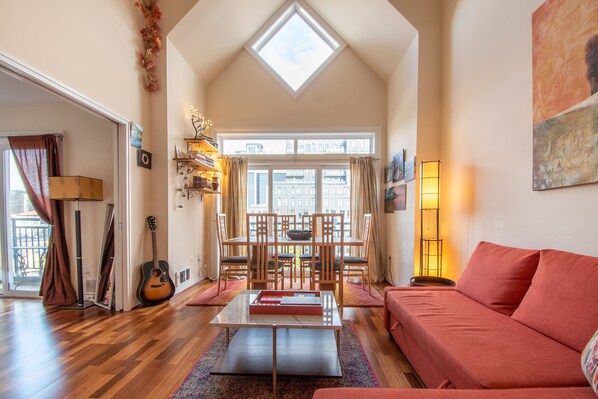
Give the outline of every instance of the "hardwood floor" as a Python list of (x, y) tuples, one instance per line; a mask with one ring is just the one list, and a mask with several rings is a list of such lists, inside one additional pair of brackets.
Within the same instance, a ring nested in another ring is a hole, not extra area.
[[(157, 306), (140, 308), (127, 312), (113, 313), (94, 306), (83, 311), (65, 310), (52, 306), (44, 307), (38, 300), (0, 299), (0, 398), (168, 398), (176, 389), (219, 331), (207, 324), (223, 308), (214, 306), (184, 306), (188, 301), (214, 283), (203, 283), (175, 296), (171, 301)], [(357, 334), (381, 386), (386, 387), (419, 387), (418, 382), (410, 366), (383, 327), (382, 308), (344, 308), (344, 318), (352, 320)], [(384, 290), (382, 284), (375, 289)]]

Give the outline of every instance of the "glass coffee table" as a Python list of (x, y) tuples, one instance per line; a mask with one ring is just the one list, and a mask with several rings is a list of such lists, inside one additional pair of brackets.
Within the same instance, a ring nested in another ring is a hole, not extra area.
[[(227, 349), (217, 361), (211, 372), (213, 374), (272, 375), (273, 385), (273, 398), (277, 396), (277, 375), (314, 376), (340, 378), (342, 374), (339, 358), (341, 321), (334, 295), (331, 291), (322, 291), (323, 316), (249, 314), (249, 304), (254, 301), (258, 294), (258, 290), (241, 291), (210, 323), (211, 326), (225, 328)], [(236, 333), (230, 340), (230, 328), (239, 328)]]

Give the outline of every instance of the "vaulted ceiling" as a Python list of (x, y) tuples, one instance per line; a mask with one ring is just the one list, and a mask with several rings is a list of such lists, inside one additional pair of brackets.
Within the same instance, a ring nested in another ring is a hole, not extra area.
[[(189, 63), (204, 84), (208, 84), (244, 47), (251, 38), (285, 2), (285, 0), (200, 0), (171, 32), (169, 38)], [(305, 0), (308, 5), (320, 15), (346, 42), (349, 48), (368, 65), (371, 70), (384, 82), (388, 82), (417, 33), (415, 29), (387, 0)]]

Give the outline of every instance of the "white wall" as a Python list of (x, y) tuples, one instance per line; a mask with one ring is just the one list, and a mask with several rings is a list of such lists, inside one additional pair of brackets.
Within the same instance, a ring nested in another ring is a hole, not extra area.
[[(167, 192), (169, 220), (168, 241), (168, 257), (172, 278), (180, 271), (190, 267), (190, 280), (177, 287), (177, 291), (186, 288), (206, 276), (206, 271), (201, 268), (207, 262), (204, 254), (210, 244), (208, 240), (211, 230), (204, 231), (205, 219), (216, 212), (204, 213), (204, 207), (208, 207), (215, 202), (215, 198), (207, 195), (204, 203), (200, 202), (200, 197), (196, 192), (192, 199), (181, 199), (181, 192), (177, 192), (177, 180), (181, 180), (177, 173), (176, 163), (172, 160), (175, 144), (183, 150), (187, 150), (183, 138), (193, 138), (195, 133), (189, 118), (189, 108), (191, 104), (205, 114), (205, 105), (203, 84), (177, 49), (169, 40), (167, 66), (168, 86), (167, 90), (168, 130), (167, 152), (169, 156), (168, 168), (168, 188)], [(180, 204), (184, 208), (177, 208)]]
[[(80, 202), (82, 230), (82, 262), (85, 278), (96, 278), (100, 260), (101, 248), (103, 238), (106, 204), (114, 201), (114, 169), (113, 148), (114, 144), (113, 123), (98, 117), (78, 107), (62, 102), (46, 104), (39, 104), (24, 106), (0, 107), (0, 131), (7, 133), (14, 131), (23, 132), (45, 130), (64, 130), (63, 146), (62, 175), (80, 175), (103, 180), (104, 202)], [(71, 280), (75, 289), (77, 285), (74, 216), (75, 204), (71, 202), (64, 202), (65, 223), (71, 270)], [(86, 268), (90, 268), (90, 274), (85, 274)]]
[[(416, 155), (418, 127), (417, 112), (418, 86), (418, 53), (419, 37), (416, 36), (393, 75), (388, 85), (388, 133), (386, 150), (384, 156), (387, 164), (399, 150), (405, 149), (405, 160)], [(383, 236), (386, 243), (387, 255), (390, 259), (389, 265), (390, 269), (386, 279), (394, 285), (408, 285), (410, 277), (413, 276), (414, 260), (414, 253), (416, 238), (415, 218), (419, 204), (416, 195), (416, 180), (407, 183), (406, 196), (406, 210), (392, 213), (385, 213), (386, 232)], [(386, 186), (391, 187), (400, 183), (393, 183)]]
[(443, 181), (443, 223), (448, 244), (448, 262), (454, 275), (460, 274), (476, 244), (482, 239), (500, 244), (531, 248), (553, 248), (598, 256), (596, 228), (598, 221), (596, 206), (598, 199), (598, 184), (572, 187), (536, 192), (532, 191), (532, 69), (531, 14), (544, 1), (540, 0), (452, 0), (446, 2), (443, 15), (443, 64), (443, 103), (442, 158), (445, 162)]
[(208, 85), (206, 95), (207, 115), (214, 123), (214, 129), (300, 129), (372, 127), (380, 127), (383, 133), (386, 129), (386, 86), (349, 48), (345, 48), (337, 57), (312, 83), (298, 98), (292, 97), (257, 60), (244, 50)]
[(386, 162), (400, 149), (406, 149), (406, 159), (416, 156), (416, 180), (407, 184), (407, 210), (386, 216), (386, 237), (387, 247), (392, 260), (393, 283), (397, 285), (406, 285), (411, 277), (418, 274), (419, 264), (419, 187), (418, 183), (420, 162), (440, 159), (441, 64), (441, 44), (440, 40), (441, 4), (440, 0), (420, 0), (416, 2), (409, 0), (388, 0), (407, 19), (418, 32), (416, 39), (394, 74), (389, 85), (389, 121), (387, 157)]

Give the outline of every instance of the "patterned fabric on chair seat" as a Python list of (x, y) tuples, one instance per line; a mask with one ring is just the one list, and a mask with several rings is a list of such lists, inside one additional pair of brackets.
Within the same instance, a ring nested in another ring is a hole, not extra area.
[(247, 257), (245, 256), (230, 256), (221, 260), (222, 263), (239, 263), (239, 264), (243, 263), (247, 263)]

